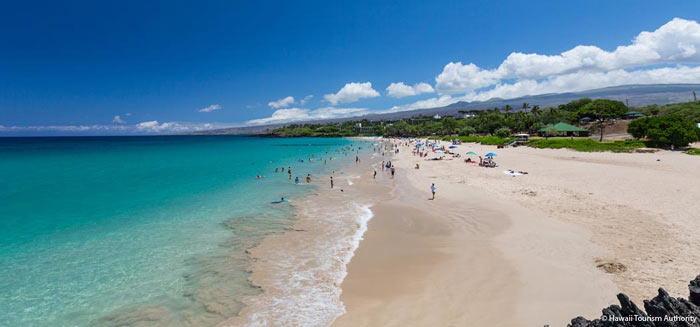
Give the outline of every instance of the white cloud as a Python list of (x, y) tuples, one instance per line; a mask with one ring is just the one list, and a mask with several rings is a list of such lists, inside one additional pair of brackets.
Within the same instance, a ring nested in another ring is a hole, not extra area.
[(386, 88), (388, 96), (398, 98), (409, 96), (413, 96), (425, 93), (431, 93), (435, 92), (434, 88), (430, 84), (424, 83), (418, 83), (411, 86), (407, 85), (402, 82), (392, 83)]
[(629, 71), (621, 69), (605, 72), (578, 72), (551, 77), (543, 80), (520, 80), (511, 84), (500, 84), (489, 90), (465, 95), (465, 100), (487, 100), (495, 97), (506, 98), (512, 98), (525, 95), (551, 93), (574, 92), (619, 85), (640, 84), (697, 83), (700, 79), (700, 66), (692, 67), (684, 66), (668, 67)]
[(221, 106), (217, 104), (213, 104), (198, 110), (200, 112), (204, 112), (206, 113), (218, 110), (222, 109), (221, 108)]
[(308, 95), (306, 96), (302, 99), (300, 101), (300, 105), (302, 105), (302, 106), (309, 102), (313, 97), (313, 95)]
[(120, 124), (124, 124), (127, 122), (123, 120), (122, 120), (120, 116), (119, 115), (115, 115), (112, 121), (114, 123)]
[(54, 125), (32, 126), (0, 126), (0, 133), (8, 133), (11, 135), (37, 135), (66, 134), (89, 135), (112, 135), (135, 134), (157, 134), (182, 133), (242, 126), (241, 124), (203, 123), (179, 122), (168, 122), (149, 121), (131, 125), (122, 124), (102, 125)]
[(276, 110), (271, 117), (251, 120), (245, 123), (249, 125), (258, 125), (280, 123), (285, 123), (297, 121), (301, 121), (327, 119), (339, 118), (355, 116), (370, 113), (369, 109), (361, 108), (345, 108), (326, 107), (317, 109), (289, 108)]
[(430, 108), (443, 107), (462, 100), (467, 100), (467, 97), (464, 96), (460, 97), (453, 97), (449, 95), (442, 95), (440, 96), (418, 101), (409, 104), (393, 106), (393, 107), (382, 112), (394, 112), (411, 110), (420, 109), (425, 109)]
[(277, 109), (281, 108), (285, 108), (295, 103), (295, 99), (291, 96), (287, 96), (286, 98), (280, 99), (276, 101), (272, 101), (268, 103), (268, 106)]
[(381, 96), (378, 92), (372, 88), (371, 82), (359, 83), (351, 82), (353, 83), (348, 83), (335, 94), (327, 94), (323, 96), (325, 100), (333, 105), (340, 103), (349, 103), (357, 101), (363, 98), (371, 98)]
[[(516, 52), (510, 54), (497, 68), (490, 70), (481, 68), (472, 63), (465, 65), (460, 62), (449, 62), (436, 78), (436, 90), (442, 94), (467, 94), (485, 88), (499, 89), (504, 91), (482, 90), (485, 94), (494, 93), (509, 94), (513, 96), (536, 94), (522, 92), (542, 92), (575, 91), (571, 89), (560, 89), (555, 86), (567, 84), (581, 85), (588, 84), (591, 88), (602, 87), (602, 84), (591, 83), (591, 79), (600, 78), (602, 83), (611, 83), (616, 79), (622, 82), (630, 83), (623, 73), (630, 69), (647, 68), (660, 65), (677, 65), (677, 70), (684, 70), (682, 64), (700, 64), (700, 24), (694, 21), (675, 18), (652, 32), (642, 32), (635, 37), (629, 45), (619, 46), (613, 51), (606, 51), (595, 46), (587, 46), (581, 45), (557, 55), (528, 54)], [(669, 80), (653, 74), (632, 74), (640, 77), (644, 76), (658, 80)], [(651, 80), (636, 80), (631, 83), (656, 83)], [(583, 78), (579, 83), (571, 78)], [(512, 84), (505, 84), (512, 79)]]

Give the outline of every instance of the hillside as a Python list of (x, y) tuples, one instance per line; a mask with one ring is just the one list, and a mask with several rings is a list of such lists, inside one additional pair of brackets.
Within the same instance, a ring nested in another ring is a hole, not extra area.
[[(625, 102), (632, 107), (638, 107), (656, 104), (663, 105), (671, 103), (684, 102), (693, 100), (692, 90), (700, 94), (700, 84), (655, 84), (651, 85), (630, 85), (610, 87), (579, 92), (534, 95), (508, 99), (495, 98), (486, 101), (458, 102), (443, 107), (386, 113), (371, 114), (360, 116), (323, 120), (314, 120), (313, 123), (319, 123), (340, 122), (363, 119), (372, 121), (387, 120), (394, 120), (413, 117), (422, 115), (427, 116), (438, 114), (443, 116), (448, 115), (458, 115), (459, 111), (480, 110), (492, 109), (496, 107), (501, 108), (507, 105), (512, 106), (516, 111), (521, 110), (522, 104), (525, 102), (531, 105), (538, 105), (543, 108), (567, 103), (573, 100), (585, 97), (595, 99), (599, 98), (617, 100)], [(290, 124), (289, 123), (240, 127), (199, 132), (195, 134), (262, 134), (271, 129)], [(311, 121), (298, 121), (297, 124)]]

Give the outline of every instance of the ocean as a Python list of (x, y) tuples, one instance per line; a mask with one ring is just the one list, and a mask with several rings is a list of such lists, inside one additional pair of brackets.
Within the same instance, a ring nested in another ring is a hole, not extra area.
[[(294, 202), (313, 192), (314, 187), (303, 182), (306, 174), (323, 175), (350, 162), (364, 141), (335, 138), (261, 138), (237, 136), (150, 136), (133, 137), (0, 138), (0, 318), (0, 326), (210, 326), (237, 314), (243, 308), (240, 299), (261, 292), (249, 284), (245, 250), (257, 244), (267, 235), (285, 230), (294, 222), (292, 206), (270, 202), (285, 197)], [(298, 186), (285, 174), (274, 169), (291, 167), (301, 181)]]

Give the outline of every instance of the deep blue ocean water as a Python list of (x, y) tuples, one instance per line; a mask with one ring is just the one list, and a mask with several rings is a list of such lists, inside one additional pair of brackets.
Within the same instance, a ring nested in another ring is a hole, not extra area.
[[(317, 175), (339, 167), (346, 159), (341, 151), (360, 142), (346, 139), (297, 138), (287, 139), (232, 136), (152, 136), (131, 137), (0, 138), (0, 326), (138, 326), (152, 318), (163, 326), (211, 325), (235, 314), (240, 308), (239, 297), (258, 292), (246, 282), (244, 251), (269, 233), (280, 231), (292, 223), (292, 209), (288, 206), (269, 203), (283, 196), (293, 200), (308, 194), (314, 188), (303, 183), (306, 173)], [(275, 167), (290, 167), (302, 181), (301, 186), (289, 181), (286, 173), (274, 173)], [(331, 156), (339, 158), (322, 163)], [(258, 181), (257, 174), (265, 176)]]

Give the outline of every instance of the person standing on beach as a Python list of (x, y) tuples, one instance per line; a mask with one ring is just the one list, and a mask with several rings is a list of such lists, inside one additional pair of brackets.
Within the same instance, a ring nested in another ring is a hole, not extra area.
[(436, 188), (434, 183), (432, 183), (431, 187), (430, 187), (432, 195), (431, 201), (432, 200), (436, 199), (435, 198)]
[(330, 187), (332, 188), (334, 187), (334, 183), (332, 175), (330, 178)]
[(373, 179), (377, 179), (376, 178), (377, 173), (376, 168), (373, 173)]
[(395, 169), (392, 164), (391, 169), (391, 177), (394, 178), (395, 173)]

